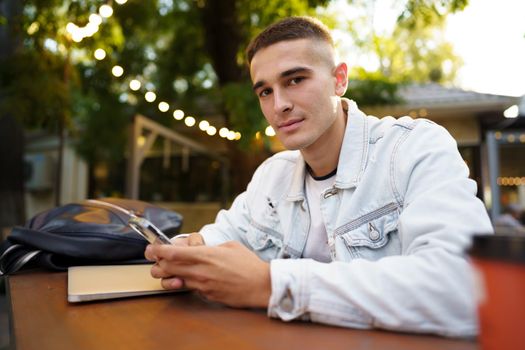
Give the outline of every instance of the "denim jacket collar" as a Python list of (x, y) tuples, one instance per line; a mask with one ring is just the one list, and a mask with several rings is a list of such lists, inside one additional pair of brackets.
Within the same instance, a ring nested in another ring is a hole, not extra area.
[(363, 173), (365, 169), (368, 156), (369, 142), (369, 131), (368, 120), (363, 112), (359, 110), (354, 101), (343, 98), (342, 104), (347, 113), (347, 123), (338, 163), (338, 170), (335, 182), (335, 187), (342, 189), (349, 189), (357, 186), (361, 179)]
[[(341, 98), (342, 106), (348, 117), (339, 159), (337, 172), (334, 187), (342, 189), (347, 189), (357, 186), (366, 167), (366, 160), (368, 155), (369, 137), (368, 121), (364, 113), (359, 110), (355, 102), (345, 98)], [(306, 170), (306, 164), (300, 152), (296, 163), (289, 192), (287, 198), (290, 201), (301, 201), (305, 199), (304, 188), (304, 181)]]

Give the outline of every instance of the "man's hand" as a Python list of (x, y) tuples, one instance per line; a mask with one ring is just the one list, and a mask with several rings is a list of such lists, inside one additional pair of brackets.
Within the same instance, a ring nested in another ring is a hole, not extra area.
[(238, 242), (232, 241), (214, 247), (202, 246), (158, 245), (148, 245), (146, 252), (146, 258), (158, 261), (152, 268), (151, 273), (153, 277), (163, 279), (162, 284), (165, 289), (177, 289), (185, 286), (190, 289), (194, 289), (209, 300), (216, 301), (235, 307), (267, 307), (271, 292), (270, 268), (268, 263), (263, 261), (247, 248)]
[(204, 241), (202, 236), (198, 233), (196, 232), (192, 232), (194, 233), (189, 234), (189, 236), (182, 238), (177, 238), (177, 236), (176, 236), (172, 239), (172, 243), (173, 245), (182, 246), (193, 246), (204, 245)]
[[(196, 232), (192, 232), (188, 236), (179, 238), (175, 237), (171, 239), (173, 245), (180, 246), (193, 246), (204, 245), (204, 241), (202, 236)], [(162, 282), (163, 286), (171, 286), (171, 288), (163, 288), (170, 289), (179, 289), (184, 286), (184, 282), (181, 278), (172, 276), (171, 278), (164, 278)], [(157, 261), (158, 257), (154, 256), (153, 254), (149, 253), (149, 250), (146, 250), (145, 255), (146, 258), (151, 261)]]

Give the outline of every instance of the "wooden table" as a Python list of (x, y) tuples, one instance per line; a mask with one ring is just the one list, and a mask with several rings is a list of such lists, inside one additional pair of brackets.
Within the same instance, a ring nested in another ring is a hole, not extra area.
[(322, 349), (419, 350), (467, 350), (478, 349), (478, 345), (473, 341), (454, 340), (432, 336), (415, 335), (381, 331), (367, 331), (346, 329), (302, 322), (287, 323), (267, 318), (265, 311), (234, 309), (202, 300), (198, 295), (190, 292), (77, 304), (68, 304), (67, 299), (67, 273), (31, 272), (7, 277), (7, 284), (10, 312), (11, 345), (19, 350), (32, 349), (72, 349), (76, 350), (87, 349), (190, 349), (194, 350), (201, 349), (269, 349), (273, 350), (286, 349)]

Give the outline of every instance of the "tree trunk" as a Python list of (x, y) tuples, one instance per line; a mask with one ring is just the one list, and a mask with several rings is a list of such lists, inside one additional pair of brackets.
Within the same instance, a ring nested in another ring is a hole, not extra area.
[[(0, 115), (0, 219), (0, 231), (5, 228), (25, 222), (24, 193), (24, 165), (23, 161), (24, 147), (24, 134), (23, 129), (18, 121), (13, 117), (9, 115)], [(0, 62), (10, 57), (20, 45), (20, 38), (19, 34), (21, 27), (19, 24), (19, 17), (22, 13), (23, 1), (15, 0), (4, 0), (0, 2), (0, 16), (4, 17), (7, 21), (7, 25), (0, 25)], [(0, 99), (4, 98), (0, 94)]]
[[(201, 16), (201, 22), (205, 32), (205, 41), (206, 49), (212, 60), (212, 64), (217, 75), (220, 87), (232, 82), (241, 82), (246, 76), (246, 72), (245, 68), (239, 65), (237, 59), (237, 55), (245, 34), (241, 31), (241, 27), (238, 22), (238, 13), (236, 7), (237, 0), (207, 0), (204, 5), (200, 10)], [(229, 156), (231, 164), (236, 164), (230, 168), (230, 178), (232, 183), (231, 190), (234, 195), (244, 191), (256, 167), (264, 160), (261, 154), (250, 154), (240, 151), (234, 142), (229, 142)], [(226, 119), (226, 127), (231, 128), (226, 109), (222, 108), (222, 112)]]
[(243, 73), (243, 69), (237, 64), (237, 54), (244, 35), (241, 31), (241, 27), (238, 22), (238, 15), (236, 7), (236, 0), (208, 0), (200, 11), (201, 15), (201, 20), (205, 33), (205, 42), (206, 48), (211, 58), (214, 69), (218, 77), (219, 84), (222, 86), (227, 83), (232, 82), (238, 82), (242, 79)]
[(25, 221), (24, 214), (24, 171), (23, 167), (24, 137), (23, 129), (13, 117), (4, 115), (0, 117), (0, 162), (1, 166), (0, 177), (0, 228), (4, 228), (16, 225), (21, 224)]

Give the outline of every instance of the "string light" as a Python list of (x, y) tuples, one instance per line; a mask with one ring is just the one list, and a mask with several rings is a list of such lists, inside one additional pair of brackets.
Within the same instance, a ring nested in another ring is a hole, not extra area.
[(168, 111), (170, 106), (168, 106), (170, 105), (166, 102), (163, 101), (158, 104), (158, 109), (162, 112), (166, 112)]
[(497, 180), (497, 184), (501, 186), (521, 186), (525, 185), (525, 177), (498, 177)]
[(184, 121), (187, 126), (190, 127), (194, 126), (196, 122), (195, 118), (191, 116), (187, 116), (189, 117), (186, 117)]
[(79, 28), (73, 23), (69, 22), (66, 26), (66, 30), (69, 34), (73, 35), (73, 33)]
[(184, 117), (184, 112), (182, 110), (178, 109), (174, 111), (173, 114), (174, 119), (178, 120), (182, 120)]
[(99, 48), (94, 51), (94, 57), (98, 60), (102, 60), (106, 57), (106, 53), (103, 49)]
[(124, 70), (121, 66), (117, 65), (115, 65), (112, 69), (112, 74), (116, 77), (121, 77), (123, 75), (124, 71)]
[(271, 126), (268, 126), (265, 130), (265, 135), (271, 137), (275, 136), (276, 134), (274, 130)]
[(102, 23), (102, 17), (100, 15), (96, 14), (91, 14), (89, 17), (89, 22), (94, 24), (98, 26)]
[(208, 121), (204, 120), (202, 120), (199, 124), (199, 129), (203, 130), (201, 131), (206, 131), (210, 125)]
[(141, 85), (140, 81), (134, 79), (130, 81), (129, 85), (130, 89), (134, 91), (138, 91), (140, 89)]
[(156, 94), (154, 92), (150, 91), (146, 92), (145, 96), (145, 100), (148, 102), (154, 102), (156, 99)]
[(214, 136), (216, 134), (217, 130), (214, 126), (209, 126), (206, 131), (207, 134), (211, 136)]
[(83, 40), (83, 36), (82, 35), (79, 31), (74, 31), (76, 32), (72, 33), (72, 40), (78, 43), (82, 41)]
[(85, 27), (80, 29), (82, 34), (84, 38), (93, 36), (99, 29), (99, 25), (91, 22), (89, 22)]
[[(100, 29), (99, 27), (104, 21), (104, 19), (112, 16), (114, 11), (111, 6), (104, 4), (98, 9), (98, 13), (93, 13), (89, 15), (89, 21), (85, 26), (80, 27), (71, 22), (66, 25), (66, 29), (72, 40), (78, 43), (82, 41), (84, 38), (93, 36)], [(183, 120), (187, 127), (193, 127), (197, 122), (195, 118), (191, 116), (184, 118), (185, 114), (182, 110), (177, 109), (173, 111), (173, 118), (177, 120)], [(219, 131), (219, 135), (230, 140), (240, 140), (241, 134), (223, 127)], [(206, 120), (202, 120), (199, 124), (199, 128), (211, 136), (217, 135), (217, 128), (213, 126)], [(100, 61), (106, 58), (107, 54), (102, 48), (98, 48), (93, 52), (94, 58)], [(133, 91), (139, 91), (143, 84), (137, 79), (132, 79), (129, 83), (129, 88)], [(111, 72), (117, 78), (123, 76), (124, 70), (122, 66), (116, 65), (112, 67)], [(157, 97), (155, 93), (151, 91), (147, 91), (144, 96), (146, 101), (150, 102), (154, 102)], [(160, 112), (167, 112), (170, 107), (167, 102), (161, 101), (158, 105)], [(122, 5), (128, 2), (126, 0), (114, 0), (118, 5)], [(151, 89), (150, 83), (147, 83), (145, 87)], [(138, 139), (139, 144), (145, 140)], [(39, 29), (30, 29), (33, 32)]]
[(113, 11), (112, 7), (106, 4), (103, 4), (99, 9), (99, 14), (104, 18), (108, 18), (112, 16), (113, 12)]

